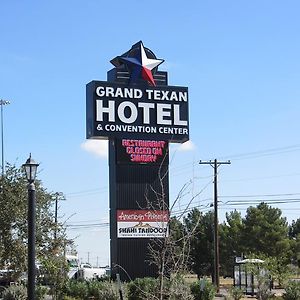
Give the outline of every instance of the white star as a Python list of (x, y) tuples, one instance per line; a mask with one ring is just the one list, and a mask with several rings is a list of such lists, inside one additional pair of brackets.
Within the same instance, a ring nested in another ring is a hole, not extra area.
[(141, 44), (141, 60), (142, 67), (144, 67), (148, 69), (148, 70), (152, 70), (153, 69), (162, 63), (165, 60), (153, 59), (149, 59), (146, 55), (146, 53), (142, 43)]

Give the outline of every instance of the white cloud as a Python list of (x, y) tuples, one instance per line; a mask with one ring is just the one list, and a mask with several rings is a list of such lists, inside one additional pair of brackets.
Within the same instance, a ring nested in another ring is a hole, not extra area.
[[(98, 157), (103, 158), (108, 158), (108, 141), (106, 140), (96, 140), (90, 139), (92, 140), (87, 140), (81, 144), (81, 148), (86, 151), (93, 154)], [(183, 152), (192, 151), (196, 148), (192, 141), (187, 141), (179, 146), (175, 147), (175, 149), (170, 148), (171, 151), (179, 151)]]
[(181, 151), (192, 151), (196, 148), (192, 141), (188, 141), (184, 143), (179, 146), (178, 150)]
[(93, 154), (98, 157), (104, 158), (108, 158), (108, 141), (106, 140), (86, 140), (85, 142), (81, 144), (81, 148), (88, 152)]

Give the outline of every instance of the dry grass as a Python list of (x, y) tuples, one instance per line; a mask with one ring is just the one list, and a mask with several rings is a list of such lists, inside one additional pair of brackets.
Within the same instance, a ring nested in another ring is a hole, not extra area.
[[(220, 277), (220, 286), (227, 288), (228, 287), (232, 287), (233, 285), (233, 278), (227, 277), (226, 278)], [(184, 276), (186, 282), (191, 283), (197, 281), (197, 275), (195, 274), (188, 274)], [(210, 277), (206, 277), (208, 281), (211, 281), (211, 279)]]
[(221, 277), (220, 280), (220, 286), (227, 289), (231, 288), (233, 285), (233, 278), (226, 277), (226, 278)]

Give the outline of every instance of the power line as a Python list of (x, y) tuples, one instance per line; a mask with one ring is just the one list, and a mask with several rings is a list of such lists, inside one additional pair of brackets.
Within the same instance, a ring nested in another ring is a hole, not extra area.
[(214, 205), (211, 204), (213, 203), (206, 205), (196, 205), (191, 207), (187, 209), (184, 209), (176, 211), (172, 211), (171, 214), (172, 217), (176, 217), (182, 215), (184, 213), (188, 213), (192, 211), (196, 208), (201, 208), (201, 210), (199, 209), (201, 212), (204, 212), (212, 209), (210, 208)]
[(226, 205), (237, 206), (242, 205), (246, 205), (259, 204), (263, 202), (263, 203), (270, 204), (284, 204), (299, 203), (300, 201), (300, 199), (293, 201), (279, 200), (281, 201), (265, 201), (261, 200), (253, 201), (249, 202), (251, 201), (244, 202), (240, 201), (239, 202), (229, 201), (223, 204)]
[(273, 148), (257, 151), (245, 153), (235, 154), (233, 155), (220, 157), (223, 159), (225, 159), (229, 157), (233, 160), (234, 159), (235, 160), (244, 159), (261, 157), (271, 155), (282, 154), (282, 153), (298, 151), (300, 150), (300, 144), (294, 144), (296, 145), (292, 145), (283, 147)]
[(285, 174), (270, 176), (266, 176), (258, 177), (260, 176), (247, 178), (235, 179), (231, 179), (223, 180), (223, 182), (234, 182), (247, 181), (256, 180), (269, 179), (276, 178), (289, 177), (294, 176), (292, 177), (299, 176), (300, 174), (300, 173), (288, 173), (290, 174)]
[(239, 200), (229, 200), (223, 204), (232, 203), (236, 203), (241, 202), (241, 203), (245, 201), (246, 202), (253, 202), (251, 203), (258, 202), (273, 202), (275, 203), (279, 201), (284, 201), (288, 203), (288, 202), (299, 201), (300, 201), (300, 198), (282, 198), (278, 199), (266, 199), (265, 201), (261, 199), (253, 200), (252, 201), (247, 199), (248, 200), (243, 199)]
[(82, 229), (99, 228), (107, 228), (109, 227), (109, 223), (95, 223), (93, 224), (76, 224), (66, 225), (66, 228), (69, 230), (78, 230)]
[(106, 192), (108, 190), (108, 186), (103, 186), (105, 187), (100, 188), (84, 190), (75, 192), (70, 192), (65, 194), (69, 197), (71, 197), (82, 196), (83, 194), (87, 195), (88, 194), (94, 194)]
[[(286, 146), (284, 147), (272, 148), (258, 151), (228, 155), (221, 157), (223, 159), (230, 157), (236, 160), (237, 158), (243, 159), (247, 159), (254, 158), (253, 156), (257, 157), (261, 157), (269, 155), (275, 155), (284, 153), (289, 152), (300, 151), (300, 144), (296, 144), (294, 145)], [(79, 191), (71, 192), (65, 194), (69, 197), (74, 197), (81, 196), (85, 194), (92, 194), (103, 193), (108, 190), (108, 186), (105, 186), (101, 188), (96, 188)], [(192, 168), (198, 163), (193, 161), (192, 162), (186, 163), (178, 166), (170, 167), (170, 172), (175, 176), (183, 174), (190, 172), (182, 170)], [(300, 175), (300, 173), (296, 173), (294, 174), (286, 174), (274, 176), (262, 177), (249, 178), (233, 180), (225, 180), (228, 181), (240, 181), (249, 180), (280, 177), (291, 176), (296, 176)], [(199, 179), (203, 179), (206, 177), (199, 177)], [(177, 173), (176, 170), (181, 170)], [(198, 179), (197, 175), (195, 178)]]
[[(261, 200), (251, 200), (253, 201), (245, 200), (247, 201), (240, 200), (236, 200), (228, 201), (224, 203), (220, 202), (218, 207), (221, 209), (225, 209), (226, 207), (233, 206), (239, 206), (259, 204), (263, 202), (267, 204), (287, 204), (298, 203), (300, 202), (300, 198), (285, 198), (281, 199)], [(207, 205), (201, 204), (192, 206), (187, 210), (186, 211), (189, 212), (196, 208), (201, 208), (205, 209), (213, 205), (211, 204), (213, 203), (208, 203)], [(172, 215), (177, 215), (185, 211), (185, 208), (180, 210), (176, 210), (172, 212)]]
[(236, 198), (253, 197), (272, 197), (285, 196), (289, 196), (300, 195), (300, 193), (280, 193), (282, 194), (278, 193), (280, 194), (265, 194), (249, 195), (225, 195), (227, 196), (223, 195), (219, 196), (219, 198)]
[(67, 224), (66, 227), (78, 227), (93, 226), (105, 226), (109, 224), (108, 222), (105, 222), (101, 223), (97, 223), (81, 224)]
[[(75, 221), (76, 225), (78, 223), (95, 223), (99, 222), (99, 219), (95, 219), (97, 220), (85, 220)], [(65, 223), (68, 225), (74, 224), (72, 223)], [(102, 222), (100, 223), (107, 223), (104, 221)]]

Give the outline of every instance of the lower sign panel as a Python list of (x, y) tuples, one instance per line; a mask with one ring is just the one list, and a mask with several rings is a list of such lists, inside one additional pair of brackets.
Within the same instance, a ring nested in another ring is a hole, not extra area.
[(169, 219), (169, 215), (168, 211), (146, 210), (117, 210), (117, 238), (161, 238), (168, 237), (169, 233), (168, 223)]

